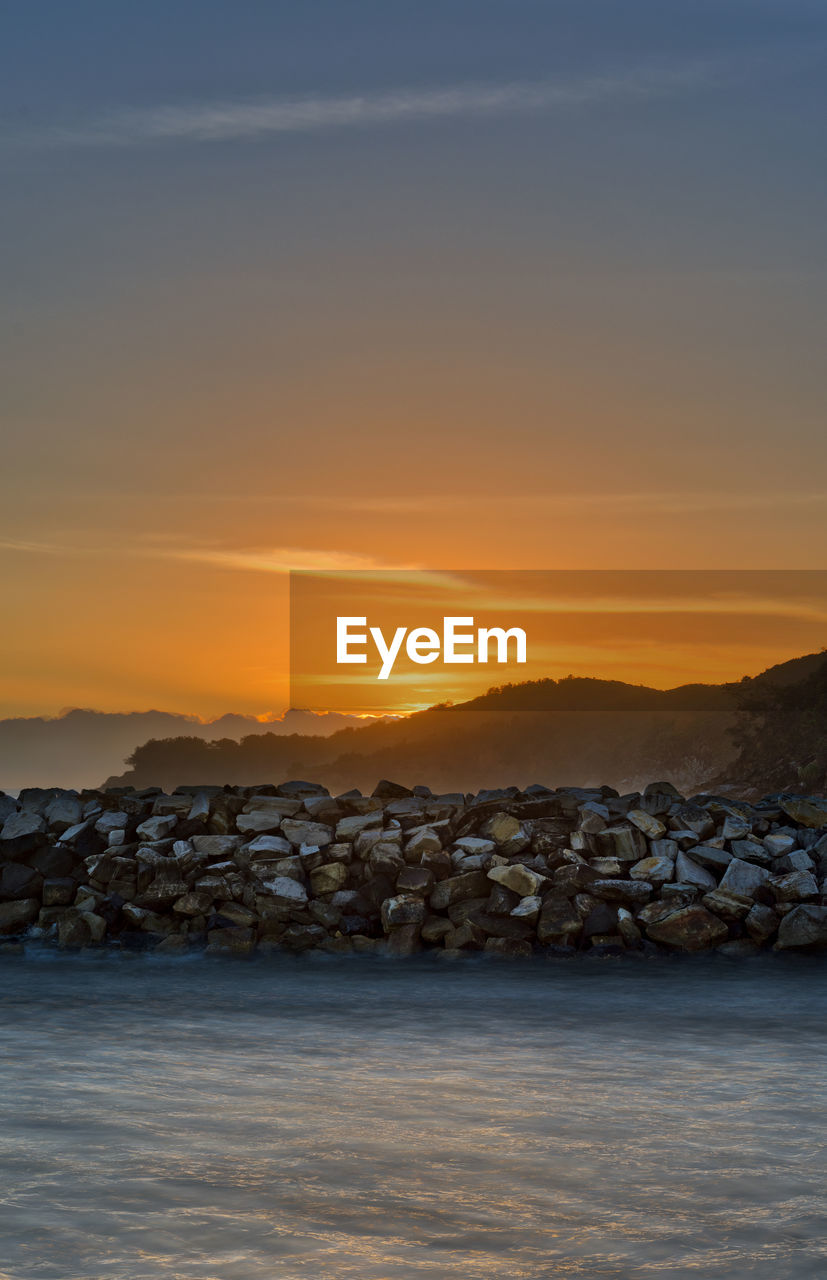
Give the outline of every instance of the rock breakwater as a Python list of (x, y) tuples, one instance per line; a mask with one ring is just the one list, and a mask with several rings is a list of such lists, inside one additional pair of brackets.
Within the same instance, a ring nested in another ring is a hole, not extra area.
[(212, 955), (274, 951), (378, 952), (401, 957), (429, 948), (451, 957), (474, 951), (504, 956), (693, 952), (713, 950), (740, 957), (766, 950), (813, 950), (827, 946), (827, 799), (774, 794), (752, 804), (724, 796), (682, 797), (670, 783), (652, 783), (641, 793), (622, 796), (610, 788), (530, 788), (443, 795), (382, 781), (370, 797), (354, 791), (334, 798), (318, 784), (294, 781), (275, 786), (244, 787), (87, 791), (29, 788), (16, 798), (0, 794), (0, 941), (15, 949), (31, 940), (67, 949), (109, 946), (175, 952), (199, 948)]

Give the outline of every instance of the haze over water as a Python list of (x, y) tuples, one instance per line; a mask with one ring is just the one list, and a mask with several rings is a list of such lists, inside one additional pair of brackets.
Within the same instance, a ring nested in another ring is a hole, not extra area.
[(238, 964), (110, 955), (4, 957), (0, 1019), (0, 1277), (5, 1280), (398, 1280), (673, 1277), (813, 1277), (827, 1267), (823, 1096), (827, 1069), (823, 968), (811, 961), (634, 963), (570, 962), (507, 964), (270, 959)]

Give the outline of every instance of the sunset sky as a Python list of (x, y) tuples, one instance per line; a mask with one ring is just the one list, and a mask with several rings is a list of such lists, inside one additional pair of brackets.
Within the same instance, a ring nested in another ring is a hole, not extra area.
[[(0, 433), (0, 715), (52, 714), (69, 705), (198, 713), (281, 711), (288, 699), (287, 569), (818, 569), (827, 565), (827, 281), (824, 123), (827, 118), (827, 10), (820, 0), (309, 0), (299, 3), (217, 0), (5, 0), (0, 17)], [(612, 630), (595, 624), (590, 647), (572, 633), (572, 671), (674, 684), (685, 678), (729, 679), (827, 643), (825, 618), (809, 616), (800, 632), (749, 602), (729, 615), (714, 657), (690, 628), (632, 661)]]

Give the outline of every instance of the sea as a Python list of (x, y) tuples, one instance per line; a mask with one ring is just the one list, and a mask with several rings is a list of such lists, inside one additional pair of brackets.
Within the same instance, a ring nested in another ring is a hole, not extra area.
[(814, 957), (504, 960), (311, 956), (240, 959), (36, 951), (0, 957), (0, 1277), (5, 1280), (548, 1280), (553, 1277), (623, 1280), (794, 1280), (827, 1276), (827, 967)]

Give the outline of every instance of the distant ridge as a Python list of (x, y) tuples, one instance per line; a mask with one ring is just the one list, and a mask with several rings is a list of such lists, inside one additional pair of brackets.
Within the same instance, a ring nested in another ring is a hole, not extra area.
[[(494, 688), (465, 703), (434, 707), (406, 718), (367, 721), (358, 717), (293, 709), (270, 721), (229, 713), (210, 721), (162, 711), (111, 713), (75, 708), (56, 716), (0, 719), (0, 789), (13, 792), (30, 785), (82, 788), (108, 782), (142, 786), (211, 783), (249, 785), (289, 776), (313, 775), (334, 789), (372, 784), (369, 779), (390, 772), (411, 786), (425, 776), (450, 790), (501, 784), (504, 775), (523, 785), (538, 780), (579, 783), (592, 779), (630, 788), (640, 775), (668, 770), (684, 790), (713, 778), (722, 780), (740, 745), (732, 737), (742, 702), (776, 689), (784, 707), (785, 694), (826, 669), (827, 653), (821, 651), (776, 664), (759, 675), (727, 684), (689, 684), (666, 690), (594, 678), (544, 679)], [(738, 762), (741, 781), (758, 776), (741, 751)]]
[(467, 703), (440, 705), (400, 720), (345, 729), (326, 737), (261, 733), (237, 741), (209, 742), (191, 735), (150, 741), (133, 752), (127, 773), (109, 779), (109, 785), (162, 786), (169, 791), (178, 785), (255, 785), (304, 776), (337, 791), (370, 788), (377, 776), (390, 776), (407, 787), (428, 779), (429, 785), (448, 792), (539, 782), (551, 786), (608, 784), (625, 793), (656, 776), (670, 779), (682, 792), (702, 789), (713, 777), (724, 783), (737, 758), (738, 776), (745, 776), (746, 763), (738, 736), (751, 697), (760, 707), (766, 697), (783, 699), (827, 671), (827, 654), (821, 652), (778, 664), (756, 677), (719, 685), (684, 685), (670, 691), (585, 677), (535, 681), (493, 689)]
[(0, 719), (0, 789), (13, 792), (30, 785), (60, 786), (74, 788), (93, 786), (120, 766), (140, 742), (183, 735), (209, 740), (232, 739), (258, 734), (288, 734), (327, 735), (364, 722), (358, 718), (334, 713), (317, 714), (307, 710), (291, 709), (272, 721), (261, 722), (251, 715), (226, 714), (212, 721), (202, 721), (195, 717), (156, 710), (142, 712), (110, 713), (73, 707), (53, 717), (42, 716)]

